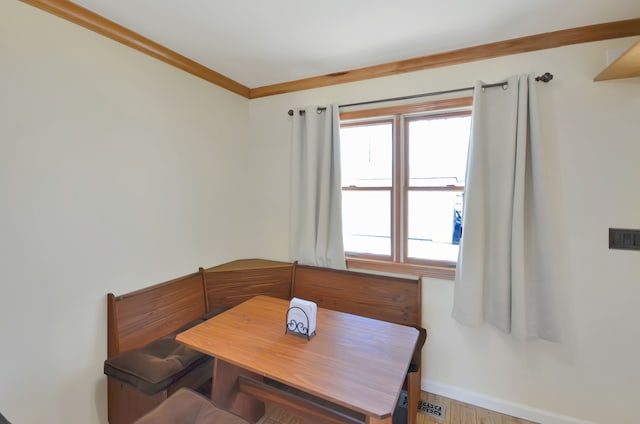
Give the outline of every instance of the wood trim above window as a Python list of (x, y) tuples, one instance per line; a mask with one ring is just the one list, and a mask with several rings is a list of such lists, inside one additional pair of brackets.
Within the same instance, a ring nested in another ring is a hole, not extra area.
[[(463, 108), (472, 106), (473, 100), (472, 96), (437, 100), (433, 100), (416, 103), (392, 106), (374, 108), (370, 108), (363, 110), (340, 112), (340, 120), (351, 120), (375, 117), (390, 116), (400, 114), (405, 114), (434, 111), (437, 110)], [(447, 113), (453, 116), (455, 112)], [(375, 123), (377, 121), (371, 121)]]
[(640, 35), (640, 18), (591, 25), (538, 34), (480, 45), (404, 60), (292, 81), (265, 86), (251, 89), (249, 98), (253, 99), (263, 97), (376, 78), (436, 68), (523, 53), (583, 43)]
[(640, 35), (640, 18), (591, 25), (538, 34), (414, 58), (319, 76), (253, 88), (247, 87), (219, 73), (185, 57), (112, 21), (67, 0), (20, 0), (23, 2), (93, 31), (144, 53), (249, 99), (254, 99), (269, 96), (399, 74), (510, 55), (582, 43)]

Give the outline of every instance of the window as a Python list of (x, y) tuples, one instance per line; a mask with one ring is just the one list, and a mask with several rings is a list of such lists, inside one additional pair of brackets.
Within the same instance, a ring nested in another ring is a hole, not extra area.
[(408, 272), (444, 278), (453, 278), (462, 228), (462, 209), (471, 113), (471, 97), (428, 102), (418, 104), (342, 113), (341, 135), (343, 234), (348, 267), (397, 272)]

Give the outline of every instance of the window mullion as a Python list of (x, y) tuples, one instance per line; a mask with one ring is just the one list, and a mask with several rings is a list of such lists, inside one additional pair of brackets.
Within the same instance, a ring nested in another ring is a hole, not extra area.
[(407, 178), (405, 166), (406, 162), (406, 150), (404, 142), (404, 120), (402, 115), (395, 115), (394, 120), (394, 149), (396, 153), (394, 156), (394, 181), (393, 185), (395, 192), (394, 203), (395, 207), (394, 220), (394, 260), (397, 262), (403, 262), (406, 254), (406, 221), (407, 217), (406, 212), (406, 178)]
[(408, 200), (409, 178), (409, 154), (410, 154), (408, 146), (408, 122), (405, 115), (401, 115), (402, 126), (401, 139), (400, 144), (403, 150), (402, 163), (402, 169), (403, 171), (402, 178), (402, 253), (401, 262), (405, 264), (408, 254)]

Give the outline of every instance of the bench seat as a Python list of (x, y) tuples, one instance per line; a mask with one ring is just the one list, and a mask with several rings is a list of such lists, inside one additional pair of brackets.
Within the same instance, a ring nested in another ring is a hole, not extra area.
[(213, 358), (189, 348), (178, 342), (171, 336), (167, 336), (150, 343), (144, 347), (119, 354), (105, 361), (104, 366), (104, 373), (108, 376), (132, 386), (149, 396), (164, 390), (179, 380), (184, 376), (207, 362), (211, 362)]

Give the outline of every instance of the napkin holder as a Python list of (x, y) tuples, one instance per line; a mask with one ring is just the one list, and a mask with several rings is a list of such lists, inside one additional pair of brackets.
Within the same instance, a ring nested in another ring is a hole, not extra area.
[(285, 328), (285, 334), (290, 333), (307, 338), (308, 341), (309, 339), (316, 334), (315, 329), (317, 306), (315, 303), (297, 298), (292, 298), (289, 309), (287, 310)]

